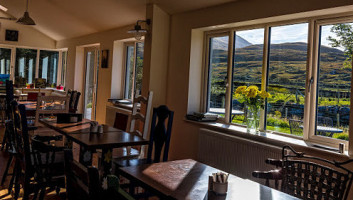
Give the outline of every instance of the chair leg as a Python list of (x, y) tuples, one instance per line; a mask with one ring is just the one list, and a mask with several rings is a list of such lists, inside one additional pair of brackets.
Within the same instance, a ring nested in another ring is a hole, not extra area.
[(24, 191), (23, 200), (29, 200), (30, 190), (30, 177), (27, 175), (25, 175), (25, 179), (23, 189)]
[(10, 156), (8, 160), (7, 165), (4, 172), (1, 182), (1, 186), (3, 185), (8, 175), (8, 172), (11, 164), (13, 160), (13, 156), (11, 153)]

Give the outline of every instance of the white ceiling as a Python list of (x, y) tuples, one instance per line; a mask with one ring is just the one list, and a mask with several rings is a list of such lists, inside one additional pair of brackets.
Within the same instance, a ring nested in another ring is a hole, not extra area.
[[(47, 35), (55, 40), (59, 40), (81, 36), (133, 24), (139, 19), (145, 19), (146, 3), (156, 3), (168, 13), (173, 14), (208, 7), (233, 1), (236, 0), (30, 0), (29, 5), (29, 13), (36, 23), (34, 28)], [(0, 4), (8, 8), (7, 13), (17, 18), (21, 17), (25, 10), (26, 0), (0, 0)]]

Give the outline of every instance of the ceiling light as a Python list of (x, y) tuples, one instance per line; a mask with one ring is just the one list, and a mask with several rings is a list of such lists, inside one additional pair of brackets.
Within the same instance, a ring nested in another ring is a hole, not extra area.
[(5, 7), (1, 5), (0, 6), (0, 10), (5, 11), (3, 12), (7, 12), (8, 9)]
[(150, 25), (151, 21), (152, 20), (148, 19), (146, 20), (138, 20), (135, 26), (134, 25), (134, 29), (128, 31), (128, 33), (134, 34), (135, 39), (137, 40), (141, 40), (143, 35), (144, 35), (148, 32), (147, 29), (142, 29), (140, 24), (138, 24), (144, 22), (148, 25)]
[(18, 23), (24, 25), (35, 25), (35, 23), (33, 19), (29, 16), (28, 9), (28, 1), (30, 0), (27, 0), (26, 8), (26, 12), (25, 10), (23, 17), (19, 18), (17, 22)]

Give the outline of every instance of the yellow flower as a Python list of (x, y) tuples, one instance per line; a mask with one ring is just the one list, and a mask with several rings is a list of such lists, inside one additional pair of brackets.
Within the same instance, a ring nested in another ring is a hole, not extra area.
[(106, 163), (110, 163), (112, 158), (112, 153), (109, 149), (105, 154), (104, 156), (104, 160)]
[(240, 94), (244, 92), (245, 91), (247, 87), (245, 86), (240, 86), (236, 89), (235, 93), (238, 94)]
[(270, 98), (271, 96), (268, 92), (264, 91), (260, 91), (259, 94), (260, 97), (265, 99), (266, 98)]
[(246, 91), (246, 97), (251, 98), (255, 98), (257, 95), (259, 91), (257, 86), (250, 86), (246, 89), (245, 93)]

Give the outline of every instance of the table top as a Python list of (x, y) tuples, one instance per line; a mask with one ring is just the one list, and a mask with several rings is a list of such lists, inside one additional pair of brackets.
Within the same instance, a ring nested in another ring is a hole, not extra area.
[(46, 118), (38, 120), (47, 127), (51, 128), (64, 135), (69, 139), (78, 144), (90, 149), (115, 148), (123, 147), (124, 146), (145, 145), (149, 143), (149, 141), (142, 138), (142, 137), (128, 133), (118, 129), (104, 125), (103, 128), (103, 133), (90, 133), (90, 124), (91, 120), (84, 119), (80, 122), (74, 123), (57, 123), (55, 119)]
[[(209, 112), (219, 114), (224, 114), (225, 112), (225, 108), (209, 108)], [(234, 110), (233, 108), (232, 113), (232, 115), (243, 115), (244, 113), (244, 111), (238, 110)]]
[(228, 190), (227, 195), (218, 196), (213, 193), (208, 191), (208, 176), (221, 170), (217, 169), (190, 159), (186, 159), (184, 160), (180, 160), (154, 164), (119, 168), (119, 173), (128, 178), (136, 181), (144, 187), (157, 195), (163, 199), (167, 198), (200, 200), (211, 199), (235, 199), (258, 200), (293, 200), (297, 198), (276, 190), (249, 180), (246, 180), (233, 175), (230, 175), (228, 179)]

